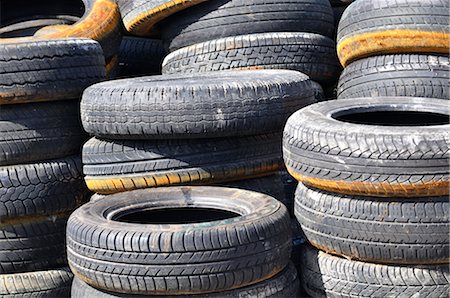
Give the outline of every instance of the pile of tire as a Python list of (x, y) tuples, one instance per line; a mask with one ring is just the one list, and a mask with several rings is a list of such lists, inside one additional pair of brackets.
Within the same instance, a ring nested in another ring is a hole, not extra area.
[(449, 75), (450, 71), (449, 44), (450, 37), (448, 13), (449, 9), (449, 1), (433, 0), (403, 0), (393, 1), (375, 0), (373, 1), (355, 1), (345, 11), (339, 24), (337, 40), (337, 47), (339, 59), (345, 68), (340, 78), (337, 91), (338, 99), (345, 98), (396, 96), (406, 96), (449, 99)]
[[(104, 43), (78, 37), (102, 37), (90, 31), (95, 14), (111, 12), (118, 24), (118, 9), (112, 1), (84, 1), (89, 6), (102, 2), (100, 9), (86, 10), (85, 17), (67, 15), (73, 7), (49, 1), (40, 1), (26, 7), (19, 1), (5, 1), (1, 3), (2, 13), (0, 32), (0, 297), (64, 297), (69, 295), (73, 275), (67, 267), (65, 248), (65, 232), (67, 220), (72, 211), (89, 199), (90, 194), (83, 179), (80, 149), (86, 138), (79, 117), (79, 99), (84, 89), (90, 85), (105, 79), (106, 74), (103, 50), (112, 46), (111, 38)], [(44, 32), (45, 26), (57, 25), (58, 31)], [(111, 28), (111, 36), (121, 36)], [(105, 21), (111, 25), (112, 16)]]

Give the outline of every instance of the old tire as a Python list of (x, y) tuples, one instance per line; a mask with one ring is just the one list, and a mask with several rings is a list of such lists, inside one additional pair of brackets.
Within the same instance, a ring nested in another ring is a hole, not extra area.
[(81, 39), (56, 39), (54, 40), (45, 40), (32, 42), (0, 43), (0, 104), (28, 103), (42, 101), (49, 101), (78, 98), (84, 89), (90, 85), (105, 79), (105, 63), (101, 47), (96, 41)]
[(154, 76), (105, 82), (91, 86), (84, 92), (81, 104), (81, 115), (84, 127), (87, 132), (96, 136), (111, 139), (143, 139), (198, 138), (253, 135), (264, 133), (279, 132), (289, 115), (300, 108), (315, 102), (313, 91), (308, 77), (297, 72), (282, 70), (262, 70), (261, 71), (206, 73), (193, 75)]
[(333, 40), (321, 35), (309, 33), (281, 33), (264, 33), (235, 36), (213, 40), (183, 48), (169, 54), (164, 60), (162, 74), (191, 73), (237, 69), (286, 69), (295, 70), (306, 74), (313, 80), (321, 82), (334, 81), (338, 79), (341, 69), (335, 51), (335, 45)]
[(439, 298), (447, 297), (450, 290), (450, 277), (448, 265), (401, 266), (397, 265), (382, 265), (349, 260), (330, 255), (312, 248), (305, 246), (302, 257), (302, 262), (300, 278), (306, 292), (313, 297), (402, 297), (416, 297)]
[(357, 1), (353, 3), (344, 11), (339, 25), (337, 39), (338, 43), (337, 47), (338, 55), (342, 65), (346, 66), (351, 62), (368, 56), (398, 53), (437, 53), (448, 54), (450, 37), (448, 12), (450, 2), (437, 0), (400, 0), (394, 1), (374, 0), (372, 1)]
[(342, 256), (346, 258), (376, 263), (401, 264), (445, 264), (449, 262), (449, 236), (448, 232), (450, 228), (449, 217), (450, 205), (447, 197), (405, 199), (346, 196), (334, 194), (305, 186), (300, 183), (297, 189), (295, 199), (295, 214), (309, 242), (321, 250)]
[(334, 32), (333, 13), (328, 0), (280, 0), (276, 1), (260, 0), (220, 0), (218, 1), (208, 1), (178, 14), (167, 20), (161, 27), (162, 38), (171, 52), (181, 48), (215, 39), (248, 34), (272, 32), (310, 32), (332, 37)]
[[(97, 288), (119, 293), (149, 295), (175, 295), (198, 294), (230, 290), (254, 284), (269, 278), (281, 271), (288, 264), (291, 246), (290, 223), (289, 216), (285, 207), (273, 198), (259, 193), (218, 187), (172, 187), (166, 188), (139, 190), (112, 195), (108, 199), (88, 203), (76, 210), (69, 219), (67, 230), (68, 260), (70, 266), (76, 277)], [(159, 210), (161, 217), (152, 217), (155, 221), (138, 222), (139, 212), (147, 212), (151, 210)], [(185, 208), (181, 212), (187, 216), (165, 214), (172, 208)], [(125, 214), (136, 213), (119, 221)], [(197, 212), (195, 208), (207, 208)], [(226, 214), (222, 212), (232, 212), (233, 216)]]
[(365, 58), (354, 62), (348, 65), (344, 70), (339, 80), (338, 93), (338, 98), (380, 97), (389, 96), (408, 96), (434, 98), (450, 99), (449, 90), (450, 86), (449, 82), (450, 62), (448, 55), (444, 56), (421, 54), (397, 54), (395, 55), (388, 55)]
[(288, 171), (299, 181), (311, 186), (337, 193), (388, 197), (412, 197), (449, 196), (449, 182), (448, 153), (450, 142), (448, 132), (450, 128), (449, 119), (448, 101), (439, 99), (428, 99), (405, 97), (367, 98), (341, 100), (319, 103), (305, 108), (297, 112), (288, 120), (284, 132), (283, 148), (284, 158)]
[(76, 22), (78, 18), (70, 16), (33, 16), (29, 19), (23, 20), (17, 23), (0, 27), (0, 38), (15, 37), (20, 37), (31, 36), (41, 28), (48, 26), (61, 25), (68, 25)]
[(127, 141), (109, 141), (93, 138), (86, 143), (83, 148), (83, 158), (85, 181), (90, 189), (101, 194), (113, 193), (140, 188), (155, 187), (170, 185), (203, 184), (214, 184), (263, 176), (272, 174), (282, 167), (281, 152), (281, 136), (277, 134), (250, 137), (192, 140)]

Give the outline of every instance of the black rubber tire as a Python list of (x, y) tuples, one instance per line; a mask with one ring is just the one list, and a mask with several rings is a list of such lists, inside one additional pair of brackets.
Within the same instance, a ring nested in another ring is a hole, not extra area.
[(312, 248), (305, 246), (303, 251), (300, 278), (306, 292), (313, 297), (347, 297), (408, 297), (441, 298), (447, 297), (450, 290), (450, 277), (448, 265), (401, 266), (397, 265), (382, 265), (349, 260), (330, 255)]
[(448, 101), (440, 99), (430, 99), (406, 97), (391, 97), (389, 98), (366, 98), (339, 100), (319, 103), (302, 109), (291, 116), (286, 125), (284, 132), (283, 148), (284, 158), (288, 171), (299, 181), (311, 186), (338, 193), (387, 197), (414, 197), (449, 196), (449, 155), (450, 137), (448, 133), (450, 131)]
[(281, 147), (281, 136), (277, 134), (250, 137), (194, 140), (127, 141), (104, 141), (94, 138), (88, 141), (83, 147), (83, 158), (85, 181), (90, 189), (101, 194), (106, 194), (139, 188), (156, 187), (168, 185), (183, 185), (214, 184), (263, 176), (272, 174), (282, 168)]
[[(75, 276), (97, 288), (119, 293), (149, 295), (175, 295), (198, 294), (224, 291), (251, 285), (270, 278), (285, 268), (289, 261), (291, 246), (290, 220), (287, 210), (280, 202), (268, 196), (254, 192), (218, 187), (170, 187), (132, 191), (109, 196), (107, 200), (100, 200), (83, 205), (70, 216), (67, 229), (67, 246), (69, 264)], [(203, 213), (201, 222), (193, 218), (187, 219), (163, 214), (164, 220), (156, 224), (118, 221), (126, 213), (153, 210), (162, 208), (204, 208), (233, 212), (238, 217), (204, 217), (208, 213)], [(180, 220), (186, 223), (180, 225)]]
[(271, 32), (310, 32), (332, 37), (334, 30), (333, 14), (330, 3), (326, 0), (217, 0), (203, 3), (176, 14), (161, 24), (161, 32), (162, 38), (170, 51), (214, 39), (247, 34)]
[(362, 197), (339, 195), (307, 187), (300, 182), (295, 195), (295, 214), (302, 227), (308, 241), (319, 249), (351, 259), (359, 260), (368, 262), (390, 264), (449, 264), (450, 244), (449, 232), (450, 228), (450, 205), (448, 197), (422, 198), (388, 198)]
[(71, 24), (77, 21), (77, 17), (67, 16), (32, 16), (29, 20), (24, 20), (20, 22), (5, 26), (0, 26), (0, 38), (17, 37), (23, 37), (32, 35), (41, 28), (46, 26), (59, 25), (66, 25)]
[(209, 71), (217, 71), (233, 69), (287, 69), (299, 71), (307, 75), (313, 80), (320, 82), (337, 81), (341, 71), (341, 67), (336, 55), (334, 40), (318, 34), (293, 32), (283, 32), (281, 33), (264, 33), (236, 36), (213, 40), (183, 48), (171, 53), (164, 59), (162, 73), (166, 74), (181, 73), (193, 73)]
[(58, 158), (78, 153), (87, 136), (82, 127), (79, 114), (79, 104), (75, 101), (64, 101), (58, 102), (30, 104), (10, 105), (1, 106), (0, 119), (0, 166), (28, 163), (38, 161)]
[(279, 132), (290, 114), (302, 107), (315, 102), (312, 88), (308, 77), (297, 72), (282, 70), (215, 72), (191, 75), (156, 76), (121, 80), (106, 82), (92, 86), (84, 92), (81, 104), (81, 115), (84, 127), (87, 132), (96, 136), (111, 139), (141, 139), (198, 138), (253, 135), (265, 133)]
[(160, 74), (161, 72), (162, 62), (166, 54), (166, 53), (161, 40), (145, 38), (130, 37), (124, 36), (119, 51), (119, 77), (127, 77), (145, 75)]
[(352, 63), (344, 69), (339, 81), (338, 92), (338, 98), (378, 97), (389, 96), (406, 96), (449, 99), (450, 59), (448, 56), (442, 56), (422, 54), (397, 54), (395, 55), (390, 55), (371, 57), (359, 60)]
[(70, 297), (70, 292), (73, 276), (68, 267), (60, 269), (54, 269), (45, 271), (41, 271), (22, 273), (0, 275), (0, 283), (3, 287), (0, 287), (0, 296), (4, 298), (59, 298)]
[[(250, 286), (229, 291), (225, 291), (217, 293), (198, 295), (176, 296), (150, 296), (153, 298), (175, 298), (179, 297), (202, 298), (224, 298), (247, 297), (270, 298), (289, 298), (298, 297), (299, 287), (299, 281), (297, 276), (297, 272), (293, 264), (289, 262), (289, 265), (281, 272), (267, 280), (258, 283)], [(143, 296), (139, 295), (127, 295), (99, 290), (83, 282), (77, 278), (75, 278), (72, 285), (71, 298), (84, 298), (88, 297), (103, 298), (111, 298), (115, 297), (128, 298), (139, 298)]]
[(40, 101), (48, 101), (78, 98), (87, 86), (105, 79), (105, 62), (100, 45), (95, 41), (83, 39), (55, 39), (30, 42), (0, 43), (0, 104), (26, 103)]
[(355, 1), (356, 0), (329, 0), (332, 6), (343, 6), (348, 5)]
[(314, 81), (311, 81), (311, 85), (314, 92), (314, 96), (317, 102), (323, 101), (327, 99), (326, 98), (324, 90), (320, 84)]

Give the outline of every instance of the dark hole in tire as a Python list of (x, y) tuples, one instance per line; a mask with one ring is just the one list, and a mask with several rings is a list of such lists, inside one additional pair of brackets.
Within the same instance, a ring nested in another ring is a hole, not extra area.
[(179, 224), (200, 223), (221, 220), (228, 219), (240, 216), (241, 215), (230, 211), (208, 208), (166, 208), (162, 209), (133, 210), (116, 215), (112, 220), (122, 222), (142, 224)]
[(354, 112), (348, 111), (336, 113), (331, 117), (340, 121), (358, 124), (388, 126), (421, 126), (444, 125), (449, 124), (449, 115), (429, 112), (409, 111), (372, 111), (362, 112), (358, 110)]

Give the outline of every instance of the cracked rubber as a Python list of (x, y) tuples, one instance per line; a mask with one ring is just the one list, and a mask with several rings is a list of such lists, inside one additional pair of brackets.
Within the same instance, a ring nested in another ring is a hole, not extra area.
[[(13, 105), (6, 105), (1, 107), (0, 118), (0, 166), (28, 163), (38, 161), (58, 158), (78, 153), (83, 143), (86, 139), (86, 134), (82, 129), (79, 113), (79, 104), (75, 101), (60, 101), (62, 102), (36, 103)], [(52, 150), (57, 147), (59, 150)]]
[(337, 52), (342, 65), (346, 66), (351, 62), (365, 57), (377, 55), (399, 53), (440, 53), (448, 55), (450, 34), (448, 12), (450, 3), (446, 0), (399, 0), (393, 1), (373, 0), (371, 1), (355, 1), (345, 10), (339, 24), (337, 40)]
[(0, 43), (0, 104), (27, 103), (41, 101), (49, 101), (78, 98), (86, 87), (92, 84), (105, 79), (105, 62), (100, 45), (95, 41), (83, 39), (55, 39), (30, 42)]
[(219, 0), (215, 1), (208, 1), (179, 13), (170, 18), (160, 26), (162, 38), (171, 52), (180, 48), (214, 39), (255, 33), (276, 32), (310, 32), (332, 37), (334, 30), (334, 23), (333, 14), (330, 3), (326, 0)]
[[(447, 100), (405, 97), (392, 97), (390, 98), (372, 98), (346, 99), (315, 104), (298, 111), (289, 118), (284, 131), (283, 148), (284, 159), (288, 170), (297, 180), (311, 186), (337, 193), (389, 197), (414, 197), (449, 196), (449, 149), (450, 141), (448, 132), (450, 128), (448, 120), (450, 113)], [(367, 113), (379, 111), (405, 112), (427, 112), (440, 119), (439, 125), (422, 126), (429, 118), (415, 122), (413, 126), (385, 126), (375, 122), (389, 120), (402, 122), (404, 116), (396, 117), (394, 113), (388, 118), (369, 120), (372, 125), (347, 122), (337, 120), (330, 115), (349, 115), (357, 113)]]
[(68, 267), (60, 269), (54, 269), (45, 271), (41, 271), (0, 275), (0, 296), (3, 298), (53, 298), (70, 297), (70, 292), (73, 276)]
[(341, 69), (336, 54), (334, 41), (328, 37), (316, 34), (296, 32), (282, 32), (280, 33), (264, 33), (235, 36), (208, 41), (177, 50), (171, 53), (164, 59), (162, 73), (166, 74), (181, 73), (191, 73), (237, 69), (287, 69), (299, 71), (307, 75), (313, 80), (320, 82), (336, 81), (340, 75)]
[(155, 76), (104, 82), (90, 87), (84, 92), (81, 104), (81, 116), (85, 130), (92, 135), (109, 139), (176, 139), (255, 135), (265, 133), (279, 132), (287, 119), (293, 112), (307, 105), (315, 102), (313, 91), (308, 77), (297, 72), (284, 70), (260, 70), (258, 71), (243, 71), (215, 72), (190, 75)]
[(269, 175), (282, 168), (281, 147), (281, 134), (270, 134), (268, 135), (234, 138), (223, 138), (195, 140), (167, 140), (145, 141), (109, 141), (93, 138), (86, 143), (83, 148), (83, 168), (88, 188), (101, 194), (113, 193), (140, 188), (155, 187), (170, 185), (214, 184)]
[(338, 88), (338, 98), (378, 97), (389, 96), (408, 96), (434, 98), (446, 99), (450, 99), (449, 88), (449, 84), (450, 60), (448, 56), (417, 54), (398, 54), (394, 55), (388, 55), (365, 58), (354, 62), (348, 65), (344, 70), (340, 78)]
[(327, 252), (343, 256), (347, 258), (376, 263), (399, 264), (445, 264), (449, 262), (449, 232), (450, 227), (449, 218), (449, 202), (448, 197), (417, 198), (408, 199), (404, 198), (391, 198), (359, 197), (334, 194), (305, 186), (299, 182), (295, 197), (295, 215), (300, 223), (308, 241), (318, 248)]
[[(278, 201), (268, 196), (254, 192), (218, 187), (171, 187), (131, 191), (109, 196), (107, 200), (100, 200), (83, 205), (70, 216), (67, 229), (68, 260), (74, 275), (94, 287), (119, 293), (149, 295), (178, 295), (210, 293), (239, 288), (258, 283), (271, 277), (283, 270), (289, 262), (291, 243), (290, 219), (286, 208)], [(172, 224), (165, 223), (153, 224), (119, 222), (113, 218), (121, 217), (119, 213), (166, 208), (209, 208), (236, 213), (237, 217), (221, 219), (211, 219), (202, 223), (197, 222), (178, 224), (180, 219), (169, 220)]]
[(416, 266), (382, 265), (349, 260), (330, 255), (305, 245), (302, 256), (302, 263), (300, 277), (303, 287), (310, 296), (319, 298), (330, 297), (348, 298), (353, 297), (406, 297), (443, 298), (447, 297), (450, 290), (450, 277), (448, 265), (430, 265)]

